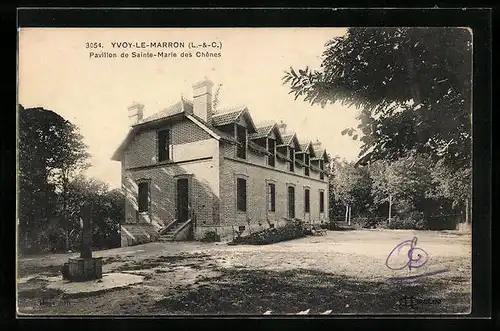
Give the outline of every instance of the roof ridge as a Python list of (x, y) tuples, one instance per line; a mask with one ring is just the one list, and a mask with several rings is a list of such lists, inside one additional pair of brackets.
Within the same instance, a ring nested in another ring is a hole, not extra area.
[(218, 108), (217, 113), (213, 114), (213, 116), (220, 116), (244, 111), (247, 107), (245, 106), (239, 106), (235, 107), (232, 107), (224, 109), (219, 109)]

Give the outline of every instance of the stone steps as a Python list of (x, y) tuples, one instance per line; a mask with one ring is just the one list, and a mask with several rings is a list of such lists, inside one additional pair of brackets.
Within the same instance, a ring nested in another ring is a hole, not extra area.
[(165, 242), (172, 241), (174, 240), (174, 236), (177, 231), (182, 225), (183, 224), (179, 222), (171, 227), (169, 230), (160, 236), (159, 241)]

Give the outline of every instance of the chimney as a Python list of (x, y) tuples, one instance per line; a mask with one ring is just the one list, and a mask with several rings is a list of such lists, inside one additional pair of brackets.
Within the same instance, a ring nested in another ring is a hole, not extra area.
[(199, 82), (192, 85), (193, 89), (193, 114), (208, 123), (211, 121), (212, 115), (212, 91), (213, 83), (205, 77), (205, 79)]
[(286, 129), (287, 125), (282, 121), (279, 121), (281, 122), (277, 125), (279, 129), (282, 134), (286, 133)]
[(131, 126), (138, 123), (139, 122), (143, 119), (143, 111), (144, 105), (135, 102), (130, 106), (128, 108), (128, 112), (129, 122)]

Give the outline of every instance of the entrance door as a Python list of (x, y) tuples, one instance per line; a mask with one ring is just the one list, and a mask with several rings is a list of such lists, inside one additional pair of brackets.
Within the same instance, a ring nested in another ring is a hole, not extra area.
[(295, 191), (293, 186), (289, 186), (288, 189), (288, 217), (291, 218), (295, 218)]
[(189, 202), (188, 179), (182, 178), (177, 180), (177, 220), (183, 222), (188, 220), (189, 216), (189, 212), (188, 208)]

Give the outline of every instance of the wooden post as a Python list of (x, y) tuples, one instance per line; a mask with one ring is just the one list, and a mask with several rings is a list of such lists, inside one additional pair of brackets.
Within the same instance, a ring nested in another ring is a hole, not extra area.
[(391, 222), (392, 206), (392, 196), (393, 195), (389, 194), (389, 215), (388, 220), (389, 226)]
[(92, 258), (92, 206), (87, 204), (83, 207), (82, 228), (82, 239), (80, 253), (81, 258)]

